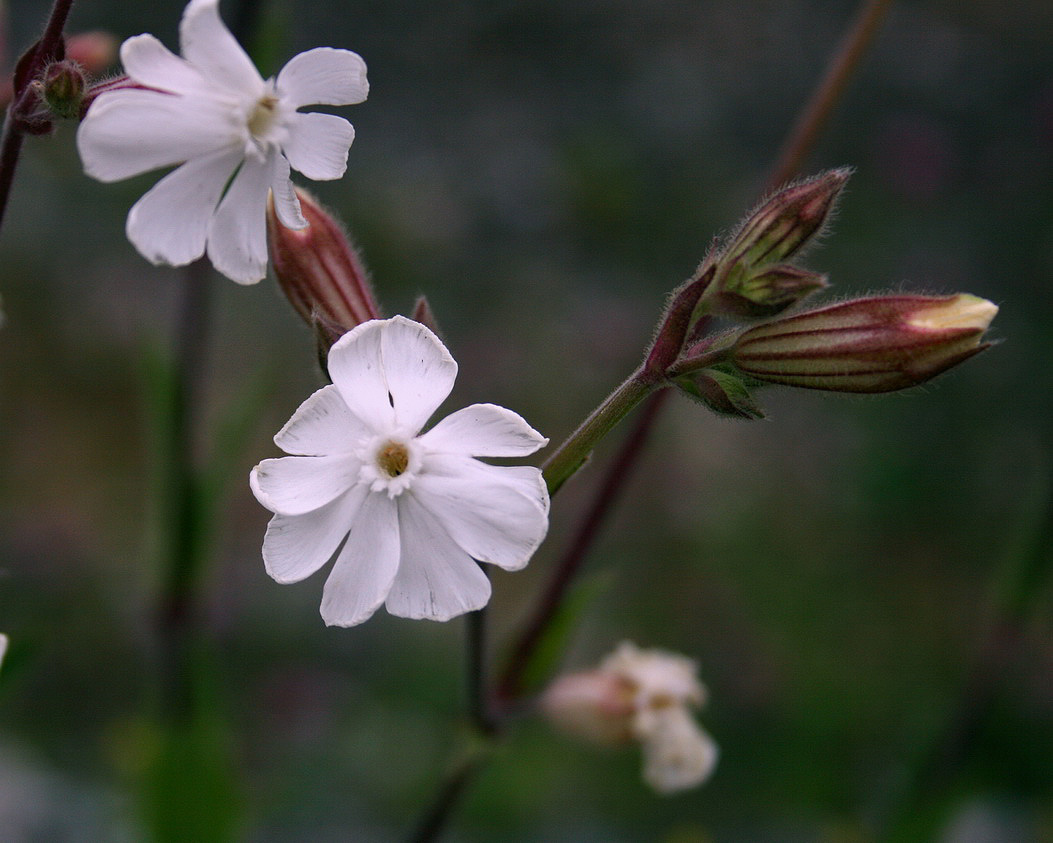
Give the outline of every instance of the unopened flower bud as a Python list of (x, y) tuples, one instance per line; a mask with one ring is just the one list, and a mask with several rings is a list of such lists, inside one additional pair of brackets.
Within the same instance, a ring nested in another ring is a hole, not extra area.
[(691, 397), (700, 402), (719, 415), (751, 420), (764, 418), (764, 413), (753, 399), (741, 375), (721, 369), (707, 368), (676, 377), (674, 381), (678, 387)]
[(734, 280), (728, 279), (716, 293), (714, 309), (727, 315), (754, 319), (774, 316), (808, 296), (828, 286), (826, 276), (786, 264), (777, 264), (762, 270), (750, 277), (744, 277)]
[(730, 360), (744, 373), (759, 380), (793, 386), (853, 393), (878, 393), (902, 389), (922, 383), (990, 346), (981, 339), (999, 309), (993, 303), (975, 296), (962, 294), (940, 297), (909, 295), (876, 297), (854, 300), (766, 323), (741, 333), (732, 350)]
[(822, 230), (851, 172), (847, 167), (824, 172), (813, 178), (786, 186), (774, 194), (750, 215), (733, 237), (730, 244), (720, 257), (721, 275), (729, 277), (739, 273), (744, 277), (750, 277), (758, 269), (787, 260), (805, 248)]
[(86, 81), (83, 71), (77, 63), (67, 59), (50, 64), (45, 70), (41, 81), (43, 98), (52, 114), (65, 119), (72, 119), (79, 116), (86, 85)]
[(111, 33), (103, 31), (90, 31), (71, 35), (66, 38), (66, 58), (76, 62), (91, 76), (98, 76), (112, 66), (117, 60), (119, 42), (116, 36)]
[(318, 335), (323, 354), (342, 335), (357, 325), (380, 316), (363, 264), (341, 227), (308, 193), (296, 188), (302, 212), (309, 225), (305, 228), (296, 230), (285, 227), (277, 218), (272, 200), (268, 205), (268, 224), (270, 253), (276, 276), (290, 303)]

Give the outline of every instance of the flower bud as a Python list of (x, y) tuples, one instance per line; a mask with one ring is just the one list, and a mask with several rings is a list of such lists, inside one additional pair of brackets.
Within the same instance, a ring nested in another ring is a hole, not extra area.
[(851, 172), (847, 167), (824, 172), (813, 178), (786, 186), (774, 194), (750, 215), (733, 237), (729, 245), (720, 257), (721, 270), (718, 275), (729, 279), (751, 277), (758, 269), (785, 261), (804, 249), (822, 230)]
[(759, 380), (793, 386), (856, 393), (878, 393), (902, 389), (922, 383), (990, 346), (981, 339), (999, 309), (993, 303), (975, 296), (962, 294), (940, 297), (909, 295), (874, 297), (850, 301), (759, 325), (742, 333), (731, 350), (730, 360), (744, 373)]
[(751, 277), (738, 279), (734, 283), (727, 279), (715, 296), (715, 309), (726, 315), (750, 319), (764, 318), (774, 316), (806, 297), (828, 286), (826, 276), (786, 264), (776, 264), (760, 271)]
[(72, 119), (79, 116), (86, 86), (86, 81), (83, 71), (77, 63), (67, 59), (50, 64), (44, 71), (41, 83), (43, 100), (54, 115), (66, 119)]
[(689, 396), (700, 402), (719, 415), (751, 420), (764, 418), (764, 413), (753, 399), (741, 375), (715, 368), (709, 368), (693, 371), (675, 378), (675, 384)]
[(306, 191), (296, 188), (302, 212), (309, 225), (301, 230), (288, 229), (277, 219), (273, 201), (269, 202), (267, 215), (271, 259), (280, 285), (293, 306), (318, 335), (323, 354), (342, 335), (357, 325), (380, 316), (366, 273), (358, 254), (337, 222)]

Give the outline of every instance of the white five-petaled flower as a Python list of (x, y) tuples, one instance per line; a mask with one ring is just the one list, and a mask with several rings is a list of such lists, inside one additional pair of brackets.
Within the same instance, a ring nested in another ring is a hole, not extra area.
[(539, 469), (525, 466), (496, 466), (481, 462), (477, 457), (519, 457), (533, 453), (548, 442), (516, 413), (493, 404), (476, 404), (449, 415), (424, 433), (419, 432), (452, 389), (458, 367), (440, 340), (422, 324), (399, 317), (362, 323), (339, 339), (329, 351), (328, 368), (333, 382), (308, 397), (274, 439), (289, 456), (263, 461), (253, 469), (249, 481), (258, 500), (274, 514), (264, 538), (263, 555), (267, 572), (280, 583), (292, 583), (309, 576), (337, 554), (325, 586), (320, 612), (328, 625), (351, 626), (368, 619), (383, 602), (390, 614), (443, 621), (486, 605), (491, 587), (477, 560), (512, 570), (523, 568), (547, 532), (549, 497)]
[(127, 236), (144, 257), (156, 264), (185, 265), (206, 252), (216, 269), (239, 283), (254, 283), (265, 277), (267, 257), (265, 218), (268, 191), (272, 191), (277, 215), (283, 225), (297, 230), (306, 227), (290, 178), (290, 166), (314, 181), (341, 178), (354, 134), (352, 124), (335, 115), (297, 111), (308, 104), (345, 105), (363, 102), (368, 92), (365, 63), (355, 52), (321, 47), (294, 56), (274, 79), (264, 80), (219, 17), (218, 0), (190, 0), (180, 24), (181, 57), (174, 55), (149, 33), (125, 40), (119, 54), (131, 84), (102, 92), (92, 104), (76, 135), (78, 147), (87, 174), (106, 183), (180, 163), (133, 206), (127, 218)]

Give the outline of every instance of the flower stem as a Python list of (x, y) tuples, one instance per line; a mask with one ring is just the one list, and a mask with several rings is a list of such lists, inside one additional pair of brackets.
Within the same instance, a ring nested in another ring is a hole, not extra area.
[(805, 159), (814, 146), (834, 107), (841, 98), (848, 82), (879, 29), (893, 0), (865, 0), (830, 61), (821, 81), (795, 123), (780, 153), (777, 164), (769, 178), (768, 189), (773, 190), (797, 176)]
[[(469, 613), (466, 618), (467, 674), (467, 688), (469, 715), (476, 728), (486, 735), (494, 734), (496, 726), (491, 715), (488, 696), (486, 692), (487, 677), (486, 672), (486, 640), (487, 606), (480, 609)], [(486, 566), (480, 566), (484, 573), (489, 577)]]
[(598, 534), (620, 493), (625, 487), (625, 481), (635, 464), (637, 455), (641, 453), (654, 422), (671, 393), (669, 390), (661, 390), (651, 395), (607, 471), (586, 514), (582, 520), (566, 551), (557, 564), (545, 590), (511, 650), (511, 654), (497, 686), (496, 697), (503, 702), (514, 700), (522, 690), (523, 677), (549, 625), (556, 615), (568, 588), (581, 567), (593, 542)]
[(613, 392), (586, 419), (557, 449), (544, 463), (542, 470), (550, 495), (554, 495), (568, 479), (582, 467), (599, 441), (642, 400), (661, 386), (662, 380), (656, 375), (642, 368), (635, 372)]
[[(518, 689), (522, 675), (592, 544), (603, 521), (638, 462), (647, 439), (665, 403), (666, 395), (655, 391), (659, 384), (645, 379), (642, 369), (629, 378), (570, 436), (546, 462), (542, 469), (551, 495), (584, 464), (595, 443), (646, 396), (652, 395), (648, 406), (623, 444), (604, 482), (600, 486), (574, 540), (550, 581), (516, 646), (497, 687), (498, 698), (506, 702)], [(793, 177), (817, 139), (822, 128), (892, 0), (866, 0), (832, 60), (822, 82), (795, 125), (769, 181), (769, 191)], [(468, 756), (445, 777), (436, 796), (412, 838), (413, 843), (426, 843), (438, 837), (471, 781), (488, 759), (488, 754)], [(496, 723), (496, 733), (503, 724)]]
[(158, 631), (161, 641), (163, 681), (163, 703), (167, 714), (177, 721), (189, 717), (193, 710), (193, 657), (197, 610), (196, 590), (201, 568), (203, 526), (194, 448), (208, 321), (210, 275), (207, 261), (199, 260), (187, 268), (177, 336), (177, 355), (169, 405), (162, 473), (167, 500), (163, 591), (158, 609)]
[[(20, 106), (23, 101), (21, 90), (15, 90), (5, 116), (3, 128), (0, 132), (0, 227), (3, 221), (15, 172), (20, 156), (24, 132), (20, 124), (21, 119)], [(74, 0), (55, 0), (43, 34), (34, 48), (34, 54), (24, 79), (31, 80), (36, 78), (51, 58), (56, 55), (63, 36), (63, 30)]]

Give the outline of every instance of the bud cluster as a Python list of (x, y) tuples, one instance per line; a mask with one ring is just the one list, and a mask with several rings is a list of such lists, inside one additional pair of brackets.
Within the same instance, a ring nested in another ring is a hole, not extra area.
[[(781, 312), (826, 285), (826, 277), (789, 263), (821, 234), (851, 171), (839, 168), (779, 190), (754, 211), (721, 249), (712, 251), (691, 281), (677, 293), (660, 327), (649, 362), (659, 361), (664, 379), (719, 414), (751, 419), (764, 416), (750, 394), (753, 387), (767, 383), (851, 393), (878, 393), (907, 388), (926, 381), (992, 345), (982, 339), (999, 308), (991, 302), (966, 294), (946, 296), (890, 295), (862, 298), (791, 315)], [(766, 323), (706, 336), (710, 314), (738, 321), (768, 318)]]
[(822, 233), (851, 171), (844, 168), (829, 171), (814, 178), (790, 185), (777, 192), (753, 211), (732, 237), (715, 261), (716, 271), (711, 293), (714, 311), (738, 318), (761, 318), (775, 315), (827, 285), (826, 276), (794, 266), (790, 261), (801, 254)]

